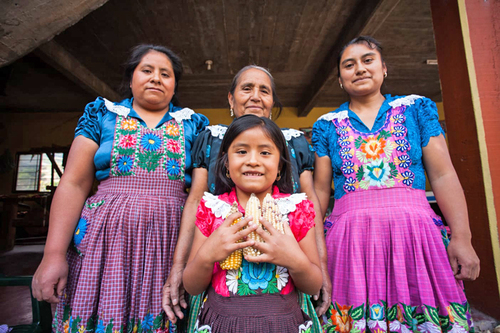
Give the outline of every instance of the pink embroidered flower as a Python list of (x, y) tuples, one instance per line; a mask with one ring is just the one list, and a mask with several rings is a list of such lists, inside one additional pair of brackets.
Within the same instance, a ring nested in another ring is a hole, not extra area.
[(180, 145), (178, 141), (172, 139), (168, 139), (167, 142), (167, 149), (172, 152), (177, 154), (181, 153), (181, 150)]
[(138, 129), (137, 128), (137, 121), (134, 119), (124, 119), (126, 120), (122, 120), (121, 125), (121, 129), (130, 131)]
[(177, 125), (171, 123), (166, 126), (166, 133), (170, 136), (174, 136), (172, 137), (179, 136), (179, 129)]
[(380, 155), (384, 153), (384, 149), (386, 146), (386, 140), (383, 138), (376, 139), (376, 137), (372, 135), (371, 135), (366, 138), (366, 142), (361, 144), (361, 148), (360, 146), (361, 151), (365, 154), (366, 158), (366, 159), (370, 159), (375, 160), (380, 158)]
[(124, 148), (130, 148), (135, 146), (137, 142), (137, 140), (135, 136), (129, 135), (125, 135), (120, 138), (120, 142), (119, 145)]

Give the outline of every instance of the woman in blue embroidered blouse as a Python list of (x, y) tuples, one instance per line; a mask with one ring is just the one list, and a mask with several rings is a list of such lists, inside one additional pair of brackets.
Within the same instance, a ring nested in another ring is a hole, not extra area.
[[(79, 120), (63, 177), (55, 194), (51, 210), (49, 233), (42, 261), (33, 279), (33, 293), (37, 299), (58, 303), (54, 326), (57, 332), (80, 331), (115, 332), (130, 332), (139, 329), (144, 332), (161, 329), (165, 326), (161, 304), (161, 289), (170, 269), (183, 206), (187, 195), (185, 189), (191, 182), (190, 172), (192, 165), (190, 152), (195, 138), (208, 124), (208, 119), (188, 109), (175, 106), (175, 94), (182, 71), (182, 61), (170, 50), (162, 46), (140, 45), (133, 49), (125, 70), (124, 81), (126, 99), (116, 104), (100, 97), (86, 106), (84, 114)], [(97, 193), (87, 199), (95, 176), (100, 183)], [(166, 332), (175, 329), (167, 322)]]
[[(340, 87), (349, 94), (350, 101), (342, 105), (338, 109), (320, 117), (314, 125), (312, 141), (316, 152), (314, 182), (324, 216), (328, 204), (333, 176), (335, 204), (332, 214), (325, 220), (329, 272), (332, 279), (332, 304), (326, 321), (332, 331), (408, 332), (417, 330), (426, 332), (473, 331), (469, 308), (460, 280), (474, 280), (479, 275), (479, 260), (472, 247), (465, 200), (461, 186), (450, 159), (443, 133), (439, 123), (436, 105), (431, 100), (417, 95), (401, 96), (382, 95), (380, 90), (387, 72), (380, 45), (374, 38), (361, 36), (355, 39), (345, 46), (338, 59)], [(450, 241), (442, 221), (431, 209), (426, 199), (424, 167), (438, 203), (451, 229), (452, 237)]]
[[(171, 273), (164, 288), (164, 308), (170, 319), (175, 320), (174, 311), (179, 317), (183, 316), (178, 305), (187, 306), (184, 300), (184, 290), (182, 284), (182, 273), (187, 261), (195, 229), (196, 210), (205, 191), (215, 192), (215, 165), (221, 142), (227, 129), (225, 125), (215, 125), (207, 128), (196, 141), (193, 150), (193, 185), (186, 203), (186, 208), (182, 218), (182, 225), (178, 244), (175, 251), (174, 262)], [(269, 118), (276, 119), (281, 111), (281, 105), (276, 92), (274, 79), (268, 70), (258, 66), (250, 65), (241, 69), (234, 77), (228, 95), (231, 115), (237, 118), (246, 114), (252, 114)], [(314, 155), (302, 132), (292, 129), (282, 129), (286, 141), (292, 164), (292, 180), (294, 193), (305, 192), (310, 200), (315, 203), (318, 218), (315, 219), (317, 233), (316, 238), (321, 259), (324, 278), (323, 292), (317, 312), (321, 314), (325, 312), (329, 303), (330, 282), (326, 272), (326, 256), (322, 226), (322, 220), (319, 216), (318, 202), (313, 186), (312, 174)], [(304, 298), (302, 304), (304, 309), (315, 321), (315, 332), (320, 330), (318, 321), (309, 298)], [(272, 113), (273, 107), (278, 108), (277, 112)], [(190, 318), (197, 318), (196, 314)]]

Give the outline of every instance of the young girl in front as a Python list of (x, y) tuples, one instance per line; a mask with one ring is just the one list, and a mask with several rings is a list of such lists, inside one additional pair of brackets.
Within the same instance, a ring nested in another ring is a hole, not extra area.
[[(233, 121), (222, 141), (217, 165), (216, 196), (206, 193), (198, 208), (195, 235), (189, 260), (183, 275), (184, 286), (190, 294), (196, 295), (206, 291), (205, 299), (196, 326), (196, 332), (306, 332), (313, 325), (309, 317), (301, 311), (295, 287), (307, 294), (314, 294), (321, 288), (322, 280), (314, 234), (314, 207), (304, 194), (292, 194), (290, 163), (285, 140), (278, 126), (268, 118), (246, 115)], [(279, 208), (278, 220), (282, 221), (283, 231), (278, 230), (268, 221), (259, 216), (245, 216), (245, 207), (253, 193), (261, 203), (269, 193)], [(262, 254), (256, 256), (245, 255), (239, 267), (225, 270), (220, 265), (231, 253), (246, 247), (251, 247)], [(255, 233), (264, 241), (256, 241), (248, 235)], [(238, 213), (231, 213), (231, 207), (236, 201)]]

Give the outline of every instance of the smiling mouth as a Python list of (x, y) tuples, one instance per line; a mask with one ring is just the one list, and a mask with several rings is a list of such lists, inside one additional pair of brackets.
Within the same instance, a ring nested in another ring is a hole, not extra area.
[(252, 177), (256, 177), (263, 176), (263, 174), (262, 173), (254, 172), (246, 172), (244, 173), (243, 174), (243, 175)]
[(362, 77), (364, 78), (360, 78), (353, 81), (353, 83), (360, 82), (358, 81), (363, 81), (369, 79), (369, 77)]

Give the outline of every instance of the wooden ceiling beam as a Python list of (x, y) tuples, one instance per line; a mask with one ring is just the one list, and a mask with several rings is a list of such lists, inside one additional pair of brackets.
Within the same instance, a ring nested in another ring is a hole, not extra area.
[(35, 49), (42, 44), (50, 40), (55, 36), (76, 23), (91, 12), (105, 4), (109, 0), (52, 0), (48, 1), (32, 0), (26, 0), (22, 1), (14, 0), (2, 0), (0, 3), (0, 67), (5, 66), (20, 58)]
[(313, 77), (313, 81), (308, 84), (306, 90), (301, 99), (298, 109), (298, 117), (306, 117), (316, 104), (319, 97), (324, 89), (336, 80), (335, 70), (336, 68), (337, 56), (343, 46), (353, 39), (360, 35), (373, 35), (381, 26), (401, 0), (371, 0), (367, 1), (359, 1), (358, 4), (351, 13), (346, 25), (342, 29), (339, 36), (330, 49), (327, 56), (322, 63), (317, 72)]
[(95, 75), (86, 67), (82, 64), (71, 54), (63, 47), (53, 40), (52, 40), (35, 49), (35, 54), (47, 63), (88, 92), (95, 96), (101, 96), (113, 101), (120, 101), (120, 95)]

